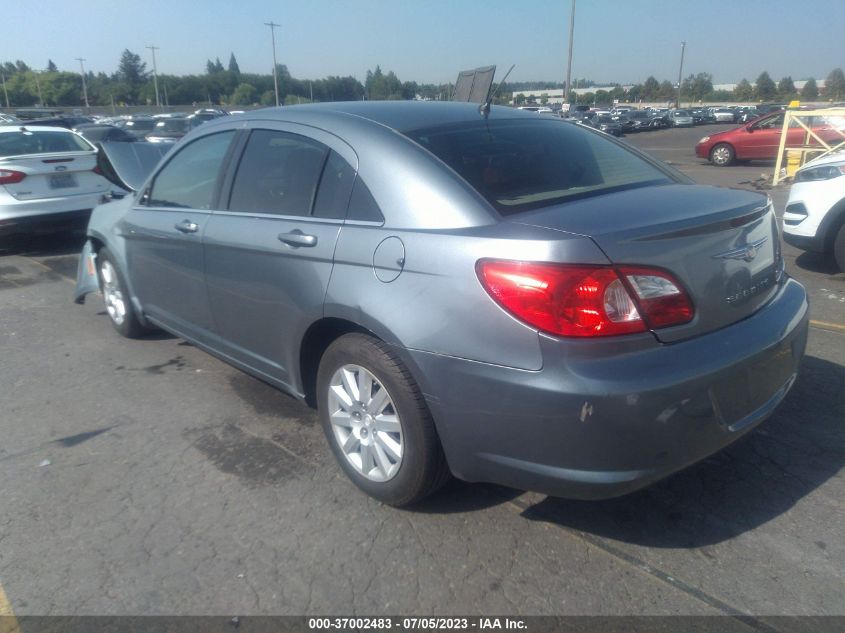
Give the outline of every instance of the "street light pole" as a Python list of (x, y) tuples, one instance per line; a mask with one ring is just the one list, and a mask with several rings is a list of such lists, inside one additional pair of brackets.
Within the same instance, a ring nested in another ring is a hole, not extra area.
[(155, 51), (160, 49), (158, 47), (153, 45), (145, 47), (152, 51), (153, 68), (154, 80), (154, 85), (156, 100), (156, 105), (160, 110), (161, 104), (157, 80), (157, 68), (156, 64)]
[(33, 76), (35, 80), (37, 90), (39, 98), (39, 106), (43, 107), (44, 105), (43, 99), (40, 86), (40, 83), (38, 79), (38, 71), (33, 70)]
[(84, 67), (83, 62), (86, 60), (83, 58), (74, 58), (80, 62), (84, 100), (86, 111), (90, 109), (87, 92), (87, 88)]
[(680, 107), (681, 93), (682, 70), (683, 68), (684, 54), (686, 42), (682, 41), (681, 43), (682, 47), (681, 54), (679, 71), (678, 80), (678, 86), (676, 102), (675, 107), (678, 108)]
[(575, 8), (576, 0), (572, 0), (571, 7), (569, 37), (568, 59), (567, 66), (566, 82), (564, 94), (564, 100), (567, 105), (570, 101), (572, 93), (571, 84), (571, 71), (573, 50), (574, 36)]
[(275, 47), (275, 28), (281, 26), (271, 21), (264, 24), (270, 27), (271, 32), (273, 59), (273, 76), (274, 80), (275, 102), (276, 106), (280, 106), (279, 95), (279, 91), (277, 73), (276, 48)]

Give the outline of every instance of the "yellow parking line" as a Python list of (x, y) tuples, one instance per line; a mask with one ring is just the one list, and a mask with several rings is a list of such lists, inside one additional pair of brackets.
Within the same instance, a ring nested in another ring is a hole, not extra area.
[(832, 323), (821, 321), (814, 320), (810, 320), (810, 325), (816, 328), (845, 333), (845, 325), (836, 323)]
[(0, 633), (21, 633), (17, 620), (12, 609), (11, 603), (9, 601), (3, 588), (2, 584), (0, 584)]

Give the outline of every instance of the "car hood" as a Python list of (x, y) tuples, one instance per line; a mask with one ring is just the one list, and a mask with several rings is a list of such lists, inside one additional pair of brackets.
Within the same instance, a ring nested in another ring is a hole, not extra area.
[(807, 162), (801, 167), (800, 171), (810, 168), (833, 163), (839, 163), (845, 161), (845, 150), (837, 152), (820, 157)]

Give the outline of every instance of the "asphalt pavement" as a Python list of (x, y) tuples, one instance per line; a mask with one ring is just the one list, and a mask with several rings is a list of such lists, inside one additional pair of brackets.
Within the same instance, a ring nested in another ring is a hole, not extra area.
[[(359, 493), (335, 465), (313, 410), (176, 338), (161, 333), (142, 340), (124, 340), (113, 331), (98, 296), (79, 307), (70, 300), (81, 235), (8, 242), (0, 254), (0, 610), (22, 615), (153, 615), (380, 614), (733, 615), (750, 630), (778, 628), (755, 617), (775, 615), (845, 615), (845, 479), (845, 277), (823, 259), (786, 247), (787, 270), (809, 288), (812, 324), (806, 359), (795, 387), (770, 420), (745, 439), (699, 465), (633, 495), (603, 502), (567, 501), (495, 486), (451, 482), (442, 492), (409, 511), (384, 506)], [(763, 189), (770, 162), (718, 169), (694, 157), (691, 148), (697, 138), (722, 126), (645, 133), (625, 139), (707, 184)], [(767, 190), (782, 213), (786, 189)]]

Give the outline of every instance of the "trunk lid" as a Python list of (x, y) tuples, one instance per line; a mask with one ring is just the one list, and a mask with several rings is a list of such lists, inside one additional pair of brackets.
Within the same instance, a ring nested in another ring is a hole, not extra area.
[(108, 182), (93, 171), (96, 165), (96, 152), (91, 151), (48, 153), (25, 156), (15, 156), (0, 160), (0, 168), (22, 172), (27, 175), (19, 182), (5, 185), (6, 191), (19, 200), (49, 199), (59, 197), (95, 193), (108, 191)]
[(98, 144), (98, 164), (105, 177), (111, 182), (124, 189), (131, 191), (138, 191), (165, 154), (171, 149), (173, 145), (166, 145), (144, 142), (125, 143), (121, 142), (103, 142)]
[(673, 342), (728, 326), (751, 315), (773, 296), (781, 276), (782, 264), (779, 233), (774, 212), (766, 197), (753, 192), (694, 185), (679, 184), (637, 189), (597, 196), (511, 216), (506, 221), (544, 227), (590, 237), (614, 264), (639, 265), (663, 269), (671, 273), (684, 287), (695, 307), (695, 318), (689, 324), (656, 330), (655, 335), (663, 342)]

